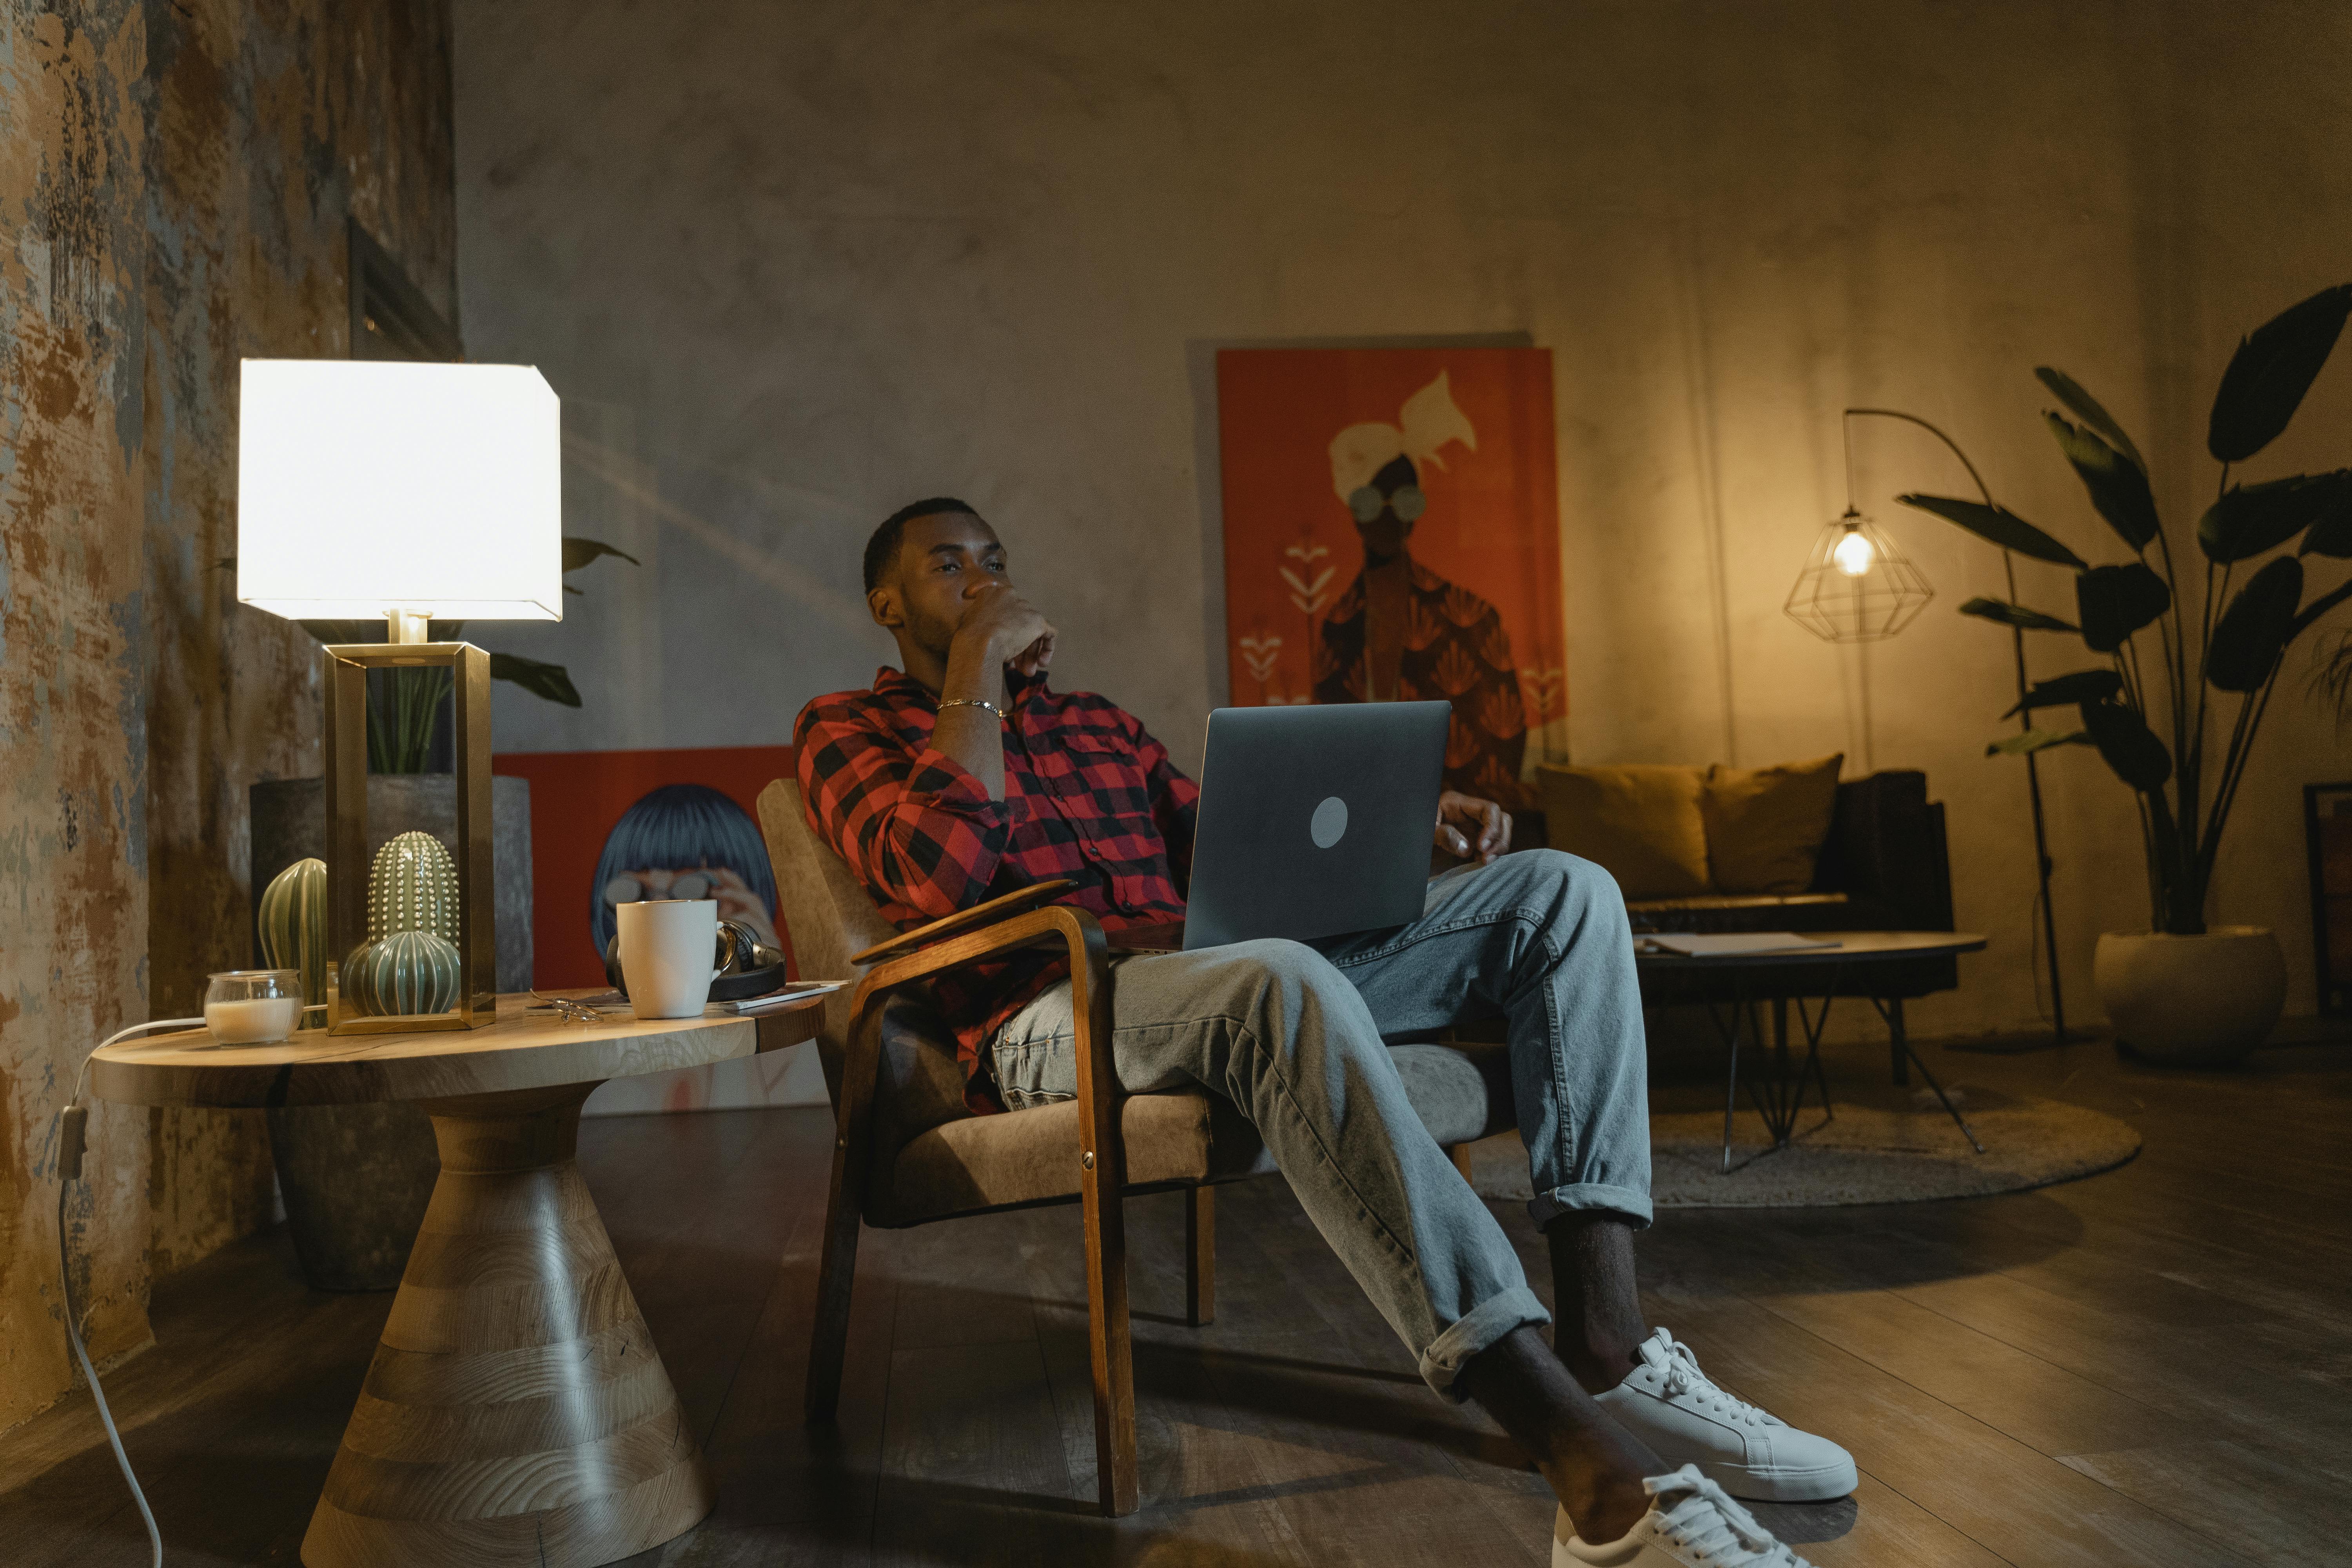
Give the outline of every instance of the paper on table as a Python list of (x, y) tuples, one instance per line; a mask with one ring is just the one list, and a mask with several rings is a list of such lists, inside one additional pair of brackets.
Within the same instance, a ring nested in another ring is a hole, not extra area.
[(721, 1012), (738, 1015), (755, 1014), (843, 988), (851, 983), (843, 982), (793, 982), (779, 992), (739, 1001), (712, 1003), (710, 1006)]
[(1800, 936), (1792, 931), (1714, 934), (1643, 933), (1637, 936), (1637, 943), (1649, 952), (1670, 955), (1701, 957), (1793, 952), (1840, 947), (1840, 942)]

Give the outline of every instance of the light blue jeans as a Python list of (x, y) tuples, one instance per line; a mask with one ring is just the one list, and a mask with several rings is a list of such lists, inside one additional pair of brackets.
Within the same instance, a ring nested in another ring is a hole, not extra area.
[[(1199, 1086), (1224, 1097), (1248, 1117), (1313, 1221), (1419, 1362), (1423, 1379), (1450, 1398), (1461, 1366), (1515, 1328), (1549, 1321), (1502, 1229), (1420, 1122), (1383, 1042), (1500, 1014), (1507, 1022), (1517, 1123), (1530, 1159), (1538, 1226), (1569, 1210), (1601, 1210), (1644, 1227), (1652, 1217), (1643, 1027), (1629, 925), (1617, 884), (1596, 866), (1558, 852), (1533, 849), (1433, 878), (1423, 917), (1410, 925), (1304, 944), (1276, 940), (1117, 960), (1112, 992), (1114, 1059), (1123, 1089), (1137, 1094)], [(1067, 983), (1045, 992), (999, 1029), (992, 1043), (998, 1086), (1013, 1109), (1072, 1096), (1076, 1087), (1075, 1033)]]

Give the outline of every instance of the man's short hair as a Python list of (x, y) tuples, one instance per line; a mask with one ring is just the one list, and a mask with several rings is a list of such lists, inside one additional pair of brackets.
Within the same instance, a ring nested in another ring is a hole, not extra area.
[(865, 589), (869, 594), (878, 587), (899, 554), (906, 523), (914, 519), (941, 513), (960, 513), (980, 518), (975, 508), (954, 497), (933, 497), (909, 503), (890, 514), (870, 538), (864, 552), (863, 573)]

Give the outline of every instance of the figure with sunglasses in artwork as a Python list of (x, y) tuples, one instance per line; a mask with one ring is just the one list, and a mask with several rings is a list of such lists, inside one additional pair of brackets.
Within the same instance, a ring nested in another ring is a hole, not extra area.
[(1348, 426), (1330, 444), (1334, 489), (1349, 507), (1364, 549), (1364, 569), (1335, 604), (1320, 630), (1315, 666), (1315, 700), (1320, 703), (1443, 699), (1454, 707), (1444, 778), (1447, 788), (1519, 810), (1533, 807), (1532, 792), (1519, 780), (1528, 727), (1509, 638), (1496, 609), (1477, 595), (1441, 576), (1412, 558), (1408, 542), (1428, 503), (1420, 483), (1421, 463), (1444, 468), (1440, 449), (1454, 441), (1475, 450), (1475, 432), (1451, 397), (1448, 377), (1444, 373), (1403, 404), (1401, 426), (1375, 423)]

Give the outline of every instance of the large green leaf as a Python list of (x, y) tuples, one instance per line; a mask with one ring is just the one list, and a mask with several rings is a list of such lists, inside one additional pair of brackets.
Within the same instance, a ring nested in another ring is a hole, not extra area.
[(1979, 617), (2025, 629), (2079, 633), (2081, 628), (2070, 623), (2023, 606), (1986, 597), (1974, 597), (1959, 606), (1959, 614)]
[(2352, 581), (2348, 581), (2315, 598), (2295, 616), (2289, 628), (2287, 639), (2290, 643), (2311, 625), (2341, 604), (2352, 598)]
[(2153, 622), (2170, 606), (2170, 594), (2162, 577), (2142, 562), (2134, 562), (2120, 565), (2091, 568), (2076, 576), (2076, 589), (2082, 629), (2086, 644), (2095, 652), (2111, 653), (2122, 647), (2132, 634)]
[(2303, 554), (2315, 554), (2341, 559), (2352, 556), (2352, 487), (2339, 497), (2312, 522), (2297, 552)]
[(2134, 710), (2119, 702), (2082, 703), (2079, 711), (2087, 733), (2113, 771), (2128, 785), (2145, 794), (2159, 789), (2171, 775), (2171, 754)]
[(2038, 729), (2031, 729), (1988, 744), (1985, 756), (2030, 754), (2062, 745), (2091, 743), (2086, 731), (2059, 731)]
[(2059, 705), (2069, 705), (2106, 700), (2119, 694), (2123, 683), (2116, 670), (2095, 668), (2074, 672), (2034, 684), (2022, 700), (2000, 715), (2007, 719), (2027, 710)]
[(635, 565), (642, 564), (633, 555), (598, 541), (583, 537), (564, 536), (562, 540), (562, 571), (567, 574), (580, 569), (606, 555), (616, 556)]
[(2052, 367), (2038, 367), (2034, 374), (2065, 405), (2145, 474), (2148, 467), (2132, 441), (2120, 426), (2089, 393), (2069, 376)]
[(2095, 509), (2135, 552), (2143, 550), (2157, 536), (2159, 527), (2155, 502), (2144, 470), (2087, 428), (2079, 427), (2053, 413), (2045, 413), (2045, 420), (2088, 491)]
[(2233, 464), (2254, 455), (2284, 429), (2329, 355), (2352, 309), (2352, 285), (2339, 285), (2322, 291), (2288, 309), (2242, 341), (2220, 384), (2209, 424), (2209, 450), (2217, 460)]
[(583, 704), (564, 667), (505, 653), (490, 654), (490, 679), (510, 682), (539, 697), (567, 707), (579, 708)]
[(2294, 627), (2303, 584), (2303, 565), (2295, 557), (2282, 557), (2267, 563), (2241, 588), (2214, 626), (2206, 658), (2206, 679), (2221, 690), (2255, 691), (2266, 680)]
[(2314, 526), (2352, 510), (2352, 469), (2340, 469), (2315, 475), (2300, 475), (2257, 484), (2231, 487), (2209, 508), (2199, 523), (2198, 535), (2202, 551), (2214, 562), (2227, 563), (2264, 552)]
[(2081, 569), (2087, 563), (2056, 540), (2004, 508), (1951, 498), (1906, 493), (1896, 498), (1901, 503), (1940, 516), (2001, 547), (2035, 559)]

